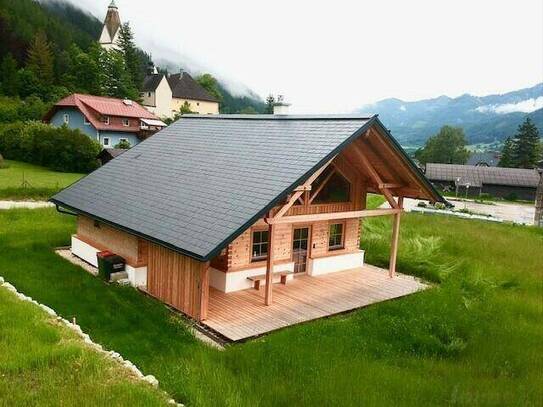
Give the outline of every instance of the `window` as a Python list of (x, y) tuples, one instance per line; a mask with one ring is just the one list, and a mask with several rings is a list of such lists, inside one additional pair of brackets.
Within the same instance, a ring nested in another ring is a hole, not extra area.
[(122, 120), (123, 126), (127, 127), (131, 124), (130, 123), (129, 119), (124, 119)]
[(104, 147), (106, 147), (110, 145), (110, 141), (109, 137), (104, 137), (103, 139), (103, 143)]
[(151, 92), (148, 92), (148, 97), (151, 97)]
[(64, 124), (69, 124), (69, 114), (64, 114), (63, 116), (63, 120)]
[(312, 190), (320, 190), (313, 201), (316, 204), (322, 203), (345, 202), (349, 202), (351, 193), (349, 181), (345, 178), (337, 171), (332, 168), (328, 167), (315, 181), (312, 186)]
[(85, 125), (89, 125), (91, 124), (87, 117), (85, 115), (84, 118), (84, 123)]
[(198, 107), (200, 104), (198, 101), (197, 103), (196, 103)]
[(103, 116), (102, 119), (103, 123), (107, 125), (111, 124), (110, 123), (110, 117), (108, 116)]
[(260, 231), (253, 231), (252, 240), (252, 261), (256, 261), (266, 259), (268, 252), (268, 230), (262, 230)]
[(329, 250), (336, 250), (344, 248), (343, 239), (343, 232), (344, 226), (341, 222), (336, 224), (331, 224), (329, 228)]

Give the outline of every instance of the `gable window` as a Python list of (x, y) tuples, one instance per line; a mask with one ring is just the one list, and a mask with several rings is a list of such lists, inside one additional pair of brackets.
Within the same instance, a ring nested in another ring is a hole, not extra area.
[(148, 97), (151, 97), (151, 92), (148, 92)]
[(110, 123), (110, 117), (108, 116), (103, 116), (102, 118), (102, 122), (107, 125), (111, 124)]
[(84, 118), (84, 123), (85, 125), (89, 125), (91, 124), (87, 117), (85, 115)]
[(103, 143), (104, 147), (106, 147), (110, 145), (110, 141), (109, 137), (104, 137), (103, 139)]
[(336, 223), (334, 224), (330, 224), (329, 229), (329, 250), (336, 250), (344, 248), (344, 223)]
[(63, 117), (63, 123), (65, 124), (69, 124), (69, 114), (64, 114)]
[(252, 236), (252, 253), (251, 260), (256, 261), (266, 259), (268, 252), (268, 230), (261, 230), (259, 231), (253, 231)]
[(351, 190), (349, 181), (335, 169), (328, 167), (317, 179), (312, 186), (312, 190), (318, 191), (313, 202), (316, 204), (323, 203), (348, 202), (350, 201)]
[(127, 127), (131, 124), (130, 123), (129, 119), (124, 119), (122, 120), (123, 126)]

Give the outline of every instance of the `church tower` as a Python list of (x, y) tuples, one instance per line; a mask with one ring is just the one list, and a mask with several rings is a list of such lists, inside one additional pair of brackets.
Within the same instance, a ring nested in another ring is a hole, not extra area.
[(121, 21), (119, 15), (118, 8), (115, 3), (115, 0), (112, 0), (110, 4), (106, 15), (102, 32), (100, 37), (99, 42), (104, 49), (108, 50), (115, 49), (119, 50), (118, 41), (119, 34), (121, 27)]

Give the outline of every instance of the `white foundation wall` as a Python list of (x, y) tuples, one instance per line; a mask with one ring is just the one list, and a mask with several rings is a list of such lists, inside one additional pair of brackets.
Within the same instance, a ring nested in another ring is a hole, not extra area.
[(127, 273), (130, 284), (135, 287), (141, 287), (147, 285), (147, 267), (141, 267), (135, 268), (127, 264), (125, 267), (125, 270)]
[[(71, 246), (71, 250), (72, 254), (80, 258), (95, 267), (98, 267), (97, 254), (100, 250), (99, 250), (77, 238), (75, 235), (72, 235)], [(136, 268), (126, 264), (125, 268), (130, 284), (136, 287), (147, 285), (147, 267), (138, 267)]]
[(364, 251), (358, 251), (358, 252), (312, 259), (312, 266), (309, 275), (316, 276), (330, 273), (358, 268), (363, 266), (364, 262)]
[(99, 250), (77, 238), (75, 235), (72, 235), (71, 242), (71, 250), (72, 254), (80, 258), (95, 267), (98, 267), (97, 254)]
[[(224, 272), (210, 267), (210, 278), (209, 282), (210, 286), (216, 289), (227, 293), (244, 289), (253, 288), (254, 283), (246, 278), (248, 277), (265, 274), (266, 272), (266, 267), (260, 267), (256, 268), (237, 271)], [(288, 271), (293, 273), (294, 267), (294, 262), (274, 265), (274, 272)], [(280, 276), (274, 277), (274, 282), (280, 282)], [(293, 278), (293, 276), (289, 275), (286, 280)], [(264, 281), (260, 284), (265, 285)]]

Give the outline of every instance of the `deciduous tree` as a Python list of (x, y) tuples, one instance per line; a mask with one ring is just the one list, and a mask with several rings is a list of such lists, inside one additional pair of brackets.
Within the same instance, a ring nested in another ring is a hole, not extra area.
[(462, 128), (449, 126), (443, 126), (438, 134), (430, 137), (426, 142), (425, 146), (415, 152), (415, 156), (422, 164), (431, 163), (465, 164), (470, 154), (466, 147), (466, 139)]

